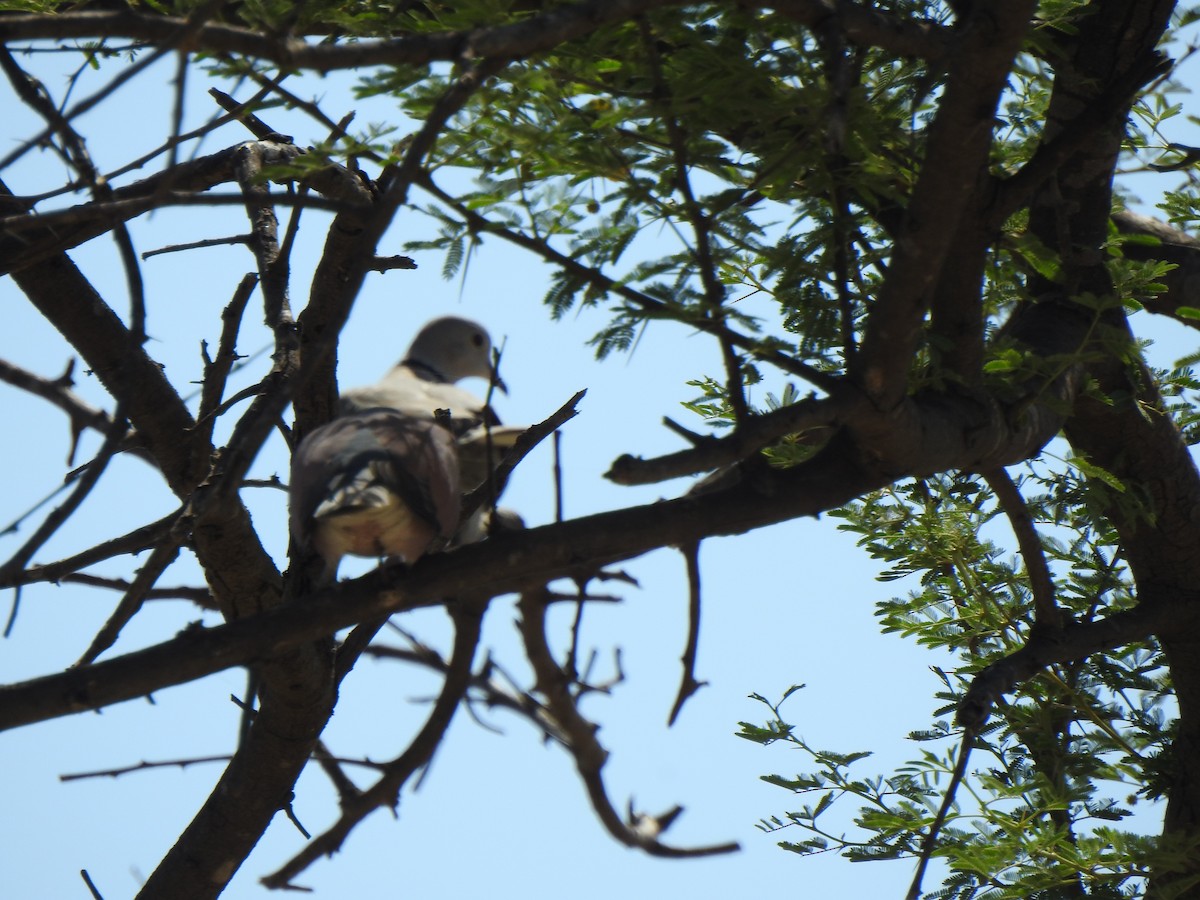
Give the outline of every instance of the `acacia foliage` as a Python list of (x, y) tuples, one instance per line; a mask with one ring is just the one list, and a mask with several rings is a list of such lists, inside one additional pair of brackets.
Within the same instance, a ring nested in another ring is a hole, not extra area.
[[(46, 118), (44, 136), (71, 165), (69, 191), (91, 194), (55, 216), (12, 184), (0, 260), (38, 310), (65, 335), (114, 397), (110, 413), (83, 410), (45, 383), (27, 387), (68, 408), (77, 427), (104, 430), (106, 449), (81, 483), (81, 497), (109, 454), (133, 440), (180, 501), (180, 512), (128, 539), (52, 566), (31, 566), (36, 541), (0, 571), (6, 586), (59, 579), (111, 553), (154, 547), (108, 629), (119, 629), (183, 545), (195, 553), (227, 626), (5, 691), (0, 708), (9, 727), (100, 705), (256, 658), (263, 683), (256, 719), (213, 796), (144, 888), (143, 897), (217, 894), (289, 794), (336, 700), (335, 687), (386, 614), (455, 597), (457, 644), (427, 729), (314, 847), (267, 880), (280, 887), (392, 796), (431, 752), (472, 681), (471, 659), (490, 597), (520, 589), (524, 640), (538, 683), (517, 701), (573, 752), (597, 813), (616, 838), (657, 854), (684, 854), (619, 816), (602, 792), (603, 753), (577, 708), (577, 673), (553, 659), (538, 624), (553, 597), (540, 584), (656, 549), (832, 510), (895, 575), (920, 579), (913, 595), (880, 606), (883, 625), (960, 654), (933, 737), (959, 728), (988, 768), (967, 776), (976, 807), (947, 822), (938, 845), (951, 870), (939, 896), (1200, 896), (1199, 672), (1194, 656), (1198, 479), (1189, 451), (1195, 416), (1189, 370), (1151, 371), (1129, 322), (1131, 312), (1197, 322), (1191, 185), (1163, 192), (1160, 221), (1128, 212), (1113, 187), (1117, 167), (1186, 172), (1196, 153), (1167, 137), (1174, 106), (1170, 33), (1192, 19), (1163, 0), (839, 3), (525, 2), (55, 4), (32, 1), (0, 16), (6, 74), (16, 94)], [(695, 409), (710, 426), (676, 455), (617, 459), (608, 477), (622, 485), (716, 472), (686, 496), (511, 535), (313, 593), (298, 555), (282, 574), (262, 550), (239, 493), (258, 448), (290, 401), (298, 437), (332, 414), (336, 341), (367, 270), (404, 264), (375, 258), (377, 242), (397, 211), (413, 205), (438, 220), (440, 231), (409, 251), (441, 250), (453, 275), (482, 233), (516, 244), (557, 267), (546, 303), (552, 317), (592, 305), (610, 314), (594, 345), (600, 356), (628, 348), (648, 321), (701, 330), (720, 348), (724, 375), (698, 379)], [(248, 210), (263, 308), (276, 342), (273, 360), (223, 446), (214, 446), (212, 420), (231, 413), (224, 388), (251, 283), (237, 290), (195, 414), (147, 354), (135, 259), (127, 257), (134, 311), (118, 318), (68, 259), (70, 249), (162, 204), (187, 202), (224, 184)], [(256, 139), (183, 163), (167, 140), (158, 173), (139, 181), (92, 167), (74, 107), (46, 101), (11, 51), (43, 40), (76, 41), (82, 58), (125, 78), (154, 53), (171, 53), (253, 93), (252, 106), (288, 101), (287, 72), (357, 69), (362, 93), (395, 96), (419, 127), (406, 136), (350, 129), (331, 111), (305, 107), (330, 137), (304, 149), (241, 106), (221, 101)], [(933, 753), (887, 782), (847, 780), (857, 755), (814, 753), (818, 771), (775, 783), (824, 794), (790, 820), (818, 834), (791, 846), (807, 853), (835, 843), (854, 859), (927, 854), (943, 760)], [(287, 203), (332, 211), (324, 253), (308, 293), (288, 283), (289, 236), (276, 228), (277, 184), (289, 184)], [(1107, 779), (1167, 802), (1162, 839), (1134, 838), (1107, 824), (1125, 812), (1099, 785)], [(822, 834), (818, 820), (841, 791), (868, 799), (863, 842)], [(768, 366), (806, 384), (756, 410), (746, 396)], [(1002, 512), (1022, 560), (1009, 561), (978, 533)], [(772, 719), (744, 736), (806, 747), (771, 703)], [(320, 637), (353, 624), (352, 636), (334, 652)], [(116, 41), (135, 41), (141, 60), (117, 59)]]

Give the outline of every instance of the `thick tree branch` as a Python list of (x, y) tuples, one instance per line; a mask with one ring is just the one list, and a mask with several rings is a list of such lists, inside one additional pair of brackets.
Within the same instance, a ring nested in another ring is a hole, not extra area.
[(1153, 238), (1157, 243), (1126, 242), (1121, 249), (1126, 257), (1136, 260), (1159, 260), (1173, 264), (1175, 268), (1157, 279), (1167, 287), (1167, 292), (1138, 298), (1149, 311), (1169, 316), (1179, 322), (1192, 328), (1200, 328), (1200, 320), (1180, 314), (1180, 307), (1200, 309), (1200, 241), (1162, 221), (1121, 209), (1113, 214), (1112, 219), (1122, 234)]
[(291, 791), (333, 709), (335, 698), (331, 661), (332, 642), (327, 639), (316, 645), (302, 645), (283, 651), (262, 664), (265, 695), (248, 734), (203, 807), (136, 895), (142, 900), (186, 900), (218, 896), (278, 811), (289, 802)]
[(496, 595), (577, 573), (584, 560), (590, 568), (635, 556), (654, 548), (677, 545), (719, 534), (735, 534), (784, 520), (818, 514), (907, 475), (922, 475), (951, 468), (975, 469), (1014, 462), (1036, 451), (1049, 436), (1027, 422), (1011, 428), (998, 414), (991, 422), (953, 398), (931, 398), (925, 410), (914, 403), (903, 457), (919, 467), (904, 472), (866, 467), (844, 438), (836, 437), (810, 461), (785, 471), (764, 473), (756, 480), (731, 487), (490, 538), (483, 543), (426, 558), (404, 573), (388, 566), (320, 592), (287, 608), (263, 612), (246, 621), (183, 635), (170, 643), (71, 672), (0, 689), (0, 728), (13, 727), (105, 705), (271, 655), (299, 641), (312, 640), (358, 622), (378, 620), (405, 609), (439, 604), (440, 598), (477, 592), (482, 584)]
[(1200, 625), (1195, 592), (1179, 595), (1170, 602), (1165, 600), (1114, 614), (1105, 619), (1083, 624), (1069, 623), (1060, 631), (1046, 631), (1032, 634), (1026, 646), (984, 669), (976, 675), (958, 707), (957, 718), (960, 725), (978, 731), (990, 714), (993, 704), (1004, 694), (1052, 664), (1080, 660), (1092, 654), (1145, 639), (1157, 632), (1172, 629), (1192, 629)]
[(930, 129), (924, 162), (901, 226), (895, 237), (895, 250), (877, 300), (869, 315), (853, 377), (879, 409), (887, 411), (902, 399), (907, 391), (909, 371), (921, 334), (931, 291), (940, 275), (962, 218), (987, 171), (995, 110), (1035, 5), (1028, 0), (995, 2), (976, 1), (969, 6), (970, 11), (949, 54), (946, 86)]
[[(418, 65), (472, 57), (502, 56), (513, 58), (538, 53), (611, 24), (624, 21), (656, 9), (685, 5), (686, 0), (592, 0), (556, 8), (511, 24), (460, 31), (335, 44), (269, 34), (248, 28), (210, 22), (196, 29), (191, 38), (194, 49), (239, 54), (276, 63), (284, 67), (325, 72), (379, 65)], [(743, 2), (738, 4), (750, 8), (771, 8), (806, 23), (815, 23), (837, 12), (851, 41), (887, 47), (905, 55), (939, 57), (944, 49), (946, 29), (929, 22), (912, 21), (856, 4), (835, 5), (825, 0), (784, 0), (772, 3)], [(51, 16), (11, 14), (0, 17), (0, 42), (97, 37), (130, 38), (158, 44), (177, 39), (185, 20), (123, 9), (118, 12), (64, 12)]]

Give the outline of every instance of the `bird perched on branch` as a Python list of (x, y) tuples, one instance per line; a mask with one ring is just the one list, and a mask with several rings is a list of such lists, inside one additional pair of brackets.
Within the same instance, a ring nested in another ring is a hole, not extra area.
[(306, 436), (293, 455), (291, 490), (291, 532), (298, 542), (315, 550), (326, 562), (325, 578), (332, 578), (343, 555), (398, 557), (409, 564), (431, 549), (480, 541), (494, 528), (510, 529), (524, 527), (518, 514), (484, 505), (461, 522), (461, 495), (486, 482), (500, 456), (525, 429), (502, 427), (485, 401), (455, 385), (465, 377), (480, 377), (507, 392), (495, 371), (489, 334), (480, 324), (456, 316), (433, 319), (417, 334), (403, 359), (378, 384), (349, 390), (341, 397), (339, 417)]
[(463, 491), (471, 491), (485, 481), (494, 465), (525, 429), (501, 426), (498, 417), (485, 400), (457, 386), (457, 382), (468, 377), (484, 378), (505, 394), (508, 390), (496, 371), (492, 353), (492, 341), (486, 329), (478, 323), (461, 317), (448, 316), (431, 320), (417, 334), (403, 358), (377, 384), (350, 389), (341, 396), (341, 408), (344, 413), (380, 407), (393, 409), (418, 418), (432, 418), (438, 410), (448, 410), (448, 426), (458, 441)]
[(458, 527), (460, 515), (460, 484), (456, 442), (452, 434), (432, 418), (415, 418), (397, 410), (377, 408), (342, 416), (308, 434), (293, 453), (290, 487), (290, 528), (294, 539), (302, 546), (310, 546), (326, 561), (325, 579), (332, 579), (343, 555), (374, 557), (392, 556), (411, 564), (436, 545), (448, 543)]

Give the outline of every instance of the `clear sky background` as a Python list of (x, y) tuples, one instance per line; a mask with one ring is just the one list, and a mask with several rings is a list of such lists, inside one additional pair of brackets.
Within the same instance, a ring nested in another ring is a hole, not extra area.
[[(951, 744), (914, 746), (904, 735), (930, 725), (938, 681), (928, 668), (949, 661), (877, 629), (872, 605), (908, 587), (875, 582), (876, 565), (829, 519), (791, 522), (702, 545), (704, 614), (696, 676), (709, 682), (667, 730), (686, 634), (687, 587), (682, 556), (666, 549), (626, 563), (640, 587), (617, 587), (622, 603), (588, 607), (583, 647), (597, 650), (597, 680), (603, 680), (619, 647), (625, 680), (608, 696), (592, 696), (582, 705), (611, 755), (605, 774), (613, 801), (657, 813), (680, 802), (687, 809), (664, 839), (680, 847), (738, 840), (744, 849), (733, 856), (689, 861), (655, 860), (616, 844), (595, 820), (569, 757), (523, 721), (502, 711), (483, 715), (503, 735), (484, 729), (460, 711), (418, 792), (406, 789), (396, 819), (382, 809), (355, 830), (336, 859), (320, 861), (297, 879), (321, 898), (609, 897), (721, 897), (782, 890), (794, 897), (902, 897), (912, 873), (908, 861), (852, 865), (831, 854), (805, 860), (777, 848), (776, 840), (806, 837), (795, 829), (770, 836), (754, 828), (759, 819), (810, 803), (759, 781), (760, 774), (806, 771), (809, 761), (781, 747), (763, 749), (734, 736), (740, 720), (761, 722), (767, 710), (746, 695), (777, 697), (793, 683), (808, 684), (783, 709), (800, 734), (818, 748), (877, 751), (853, 769), (861, 776), (885, 774), (926, 747), (945, 754)], [(648, 327), (632, 353), (597, 363), (585, 342), (607, 321), (602, 309), (552, 322), (542, 300), (552, 270), (537, 260), (487, 237), (461, 279), (443, 281), (441, 255), (421, 252), (418, 271), (370, 275), (342, 338), (338, 379), (344, 387), (373, 382), (399, 358), (415, 330), (430, 317), (451, 313), (477, 318), (505, 345), (502, 371), (512, 393), (496, 401), (506, 423), (539, 422), (582, 387), (589, 392), (563, 433), (565, 514), (572, 517), (681, 494), (686, 480), (637, 489), (614, 486), (601, 475), (622, 452), (650, 456), (679, 449), (681, 440), (660, 425), (665, 414), (695, 429), (703, 424), (679, 405), (698, 394), (686, 381), (722, 373), (715, 343), (674, 323)], [(86, 868), (107, 900), (132, 896), (202, 803), (222, 770), (216, 763), (62, 783), (61, 775), (229, 753), (235, 745), (245, 674), (234, 670), (115, 707), (0, 734), (0, 894), (15, 898), (87, 897), (78, 870)], [(222, 309), (253, 260), (244, 247), (220, 247), (154, 257), (144, 264), (151, 352), (176, 385), (200, 379), (200, 341), (216, 347)], [(348, 679), (324, 740), (339, 756), (385, 760), (400, 753), (425, 717), (439, 682), (406, 667), (364, 659)], [(0, 644), (0, 681), (6, 683), (60, 670), (79, 656), (119, 598), (115, 592), (38, 584), (24, 591), (13, 635)], [(66, 417), (44, 402), (0, 383), (9, 438), (0, 442), (0, 528), (51, 491), (61, 478), (69, 443)], [(49, 562), (158, 518), (176, 507), (160, 479), (136, 459), (116, 459), (80, 513), (35, 559)], [(172, 65), (159, 65), (78, 123), (101, 170), (109, 171), (152, 148), (169, 131)], [(63, 372), (71, 351), (6, 278), (0, 281), (0, 357), (50, 378)], [(132, 225), (139, 253), (173, 243), (245, 233), (248, 224), (240, 207), (167, 209)], [(223, 896), (240, 900), (267, 896), (257, 882), (301, 849), (304, 837), (280, 814)], [(548, 442), (519, 469), (504, 501), (534, 525), (553, 521), (554, 497)], [(217, 622), (183, 601), (149, 603), (107, 657), (167, 640), (192, 621)], [(358, 109), (357, 124), (401, 121), (388, 101), (358, 102), (342, 76), (289, 84), (301, 96), (318, 96), (333, 119)], [(70, 253), (114, 309), (129, 308), (117, 250), (106, 236)], [(314, 835), (337, 819), (336, 797), (321, 771), (312, 766), (296, 786), (295, 813)], [(501, 598), (488, 613), (484, 643), (518, 679), (527, 679), (510, 602)], [(259, 534), (281, 566), (286, 548), (286, 496), (278, 490), (246, 491)], [(65, 180), (62, 163), (36, 150), (2, 175), (18, 195), (53, 188)], [(293, 261), (292, 304), (301, 308), (328, 217), (309, 211)], [(1162, 363), (1195, 351), (1195, 339), (1138, 314), (1134, 325), (1156, 338)], [(4, 92), (2, 156), (43, 126)], [(381, 254), (401, 253), (403, 241), (432, 236), (434, 222), (405, 210), (381, 244)], [(445, 615), (434, 609), (397, 620), (444, 652), (449, 646)], [(323, 129), (301, 115), (272, 110), (263, 118), (304, 145), (323, 139)], [(186, 129), (214, 114), (204, 76), (194, 71), (189, 84)], [(255, 295), (237, 349), (246, 354), (269, 344)], [(286, 449), (275, 436), (251, 474), (287, 477)], [(25, 59), (61, 99), (63, 60)], [(198, 567), (186, 553), (159, 584), (201, 584)], [(91, 403), (111, 410), (111, 400), (79, 366), (76, 390)], [(0, 539), (0, 558), (11, 556), (40, 520), (40, 514)], [(206, 140), (203, 154), (250, 137), (232, 124)], [(782, 392), (787, 380), (767, 367), (753, 399)], [(270, 364), (260, 357), (229, 386), (231, 392), (258, 381)], [(116, 73), (111, 62), (75, 90), (79, 99)], [(100, 574), (129, 575), (128, 558), (96, 567)], [(1138, 183), (1141, 199), (1152, 208), (1161, 187)], [(88, 435), (75, 460), (89, 459), (100, 441)], [(746, 308), (774, 321), (770, 304), (747, 301)], [(564, 608), (552, 620), (565, 640), (570, 614)]]

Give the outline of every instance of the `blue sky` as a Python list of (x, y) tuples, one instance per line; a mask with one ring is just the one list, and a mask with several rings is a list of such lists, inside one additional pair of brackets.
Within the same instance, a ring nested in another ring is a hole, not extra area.
[[(667, 730), (686, 632), (687, 586), (680, 554), (661, 550), (624, 565), (640, 587), (618, 587), (624, 602), (587, 609), (585, 639), (603, 679), (619, 646), (625, 679), (609, 696), (592, 696), (583, 707), (612, 756), (605, 774), (614, 801), (658, 813), (679, 802), (687, 808), (666, 839), (683, 846), (738, 840), (744, 849), (734, 856), (694, 861), (655, 860), (617, 845), (595, 821), (569, 758), (506, 712), (483, 713), (504, 735), (486, 730), (460, 712), (419, 791), (406, 790), (396, 819), (382, 810), (356, 829), (336, 859), (320, 861), (297, 880), (323, 897), (387, 898), (684, 896), (717, 897), (780, 889), (799, 897), (902, 896), (912, 872), (908, 862), (851, 865), (833, 855), (803, 859), (775, 848), (776, 839), (755, 829), (756, 820), (805, 803), (757, 780), (763, 773), (795, 774), (806, 762), (783, 748), (763, 749), (734, 737), (739, 720), (761, 721), (765, 710), (746, 696), (755, 691), (774, 698), (795, 682), (808, 684), (784, 709), (810, 744), (836, 750), (876, 749), (855, 771), (876, 775), (921, 752), (904, 734), (928, 726), (938, 683), (928, 668), (947, 661), (877, 630), (872, 604), (907, 587), (874, 582), (875, 564), (827, 519), (792, 522), (703, 545), (704, 621), (696, 675), (709, 682)], [(686, 481), (635, 489), (617, 487), (600, 477), (614, 458), (627, 452), (648, 456), (679, 449), (679, 439), (660, 425), (664, 415), (701, 427), (679, 404), (697, 395), (687, 380), (721, 373), (712, 341), (669, 322), (651, 326), (632, 354), (597, 363), (585, 342), (606, 322), (600, 310), (552, 323), (542, 303), (550, 268), (494, 239), (486, 239), (461, 281), (442, 280), (440, 255), (420, 254), (418, 271), (370, 275), (342, 339), (339, 378), (344, 387), (374, 381), (399, 357), (414, 331), (429, 317), (451, 313), (477, 318), (506, 346), (502, 372), (512, 392), (496, 402), (506, 423), (538, 422), (582, 387), (589, 392), (563, 436), (565, 512), (571, 517), (680, 494)], [(218, 763), (61, 783), (62, 774), (229, 753), (235, 742), (244, 675), (233, 671), (101, 711), (0, 734), (0, 767), (6, 774), (0, 862), (7, 896), (86, 897), (78, 872), (86, 868), (107, 900), (131, 896), (196, 811), (221, 771)], [(156, 257), (144, 263), (152, 353), (177, 385), (200, 377), (200, 340), (216, 345), (222, 308), (252, 260), (244, 248), (222, 247)], [(325, 741), (340, 756), (382, 760), (399, 754), (422, 721), (437, 682), (405, 667), (363, 660), (348, 679)], [(112, 608), (116, 593), (39, 584), (24, 591), (14, 634), (0, 645), (0, 682), (58, 671), (78, 657)], [(18, 436), (0, 443), (4, 523), (45, 495), (61, 478), (69, 440), (65, 418), (46, 404), (0, 383), (0, 401)], [(173, 499), (137, 459), (117, 459), (81, 512), (35, 559), (52, 561), (173, 510)], [(155, 145), (169, 127), (171, 66), (159, 66), (80, 123), (100, 168), (109, 170)], [(0, 357), (49, 377), (62, 372), (70, 349), (30, 308), (11, 280), (0, 281)], [(246, 231), (240, 208), (156, 212), (131, 227), (137, 250)], [(223, 896), (240, 900), (267, 896), (257, 881), (301, 849), (303, 837), (279, 815)], [(524, 462), (505, 499), (534, 525), (553, 519), (551, 460), (545, 447)], [(201, 614), (182, 601), (149, 604), (108, 656), (167, 640)], [(128, 307), (116, 247), (104, 237), (70, 254), (115, 308)], [(330, 116), (358, 109), (358, 123), (395, 120), (399, 113), (383, 101), (356, 102), (346, 78), (307, 79), (296, 93), (322, 96)], [(266, 548), (282, 563), (286, 546), (286, 497), (265, 488), (246, 495)], [(336, 818), (336, 797), (315, 767), (297, 785), (295, 812), (317, 834)], [(525, 677), (510, 602), (501, 599), (488, 614), (484, 642), (517, 678)], [(62, 164), (36, 151), (3, 176), (15, 193), (29, 194), (61, 183)], [(299, 307), (321, 243), (324, 218), (309, 212), (294, 261), (293, 302)], [(385, 238), (381, 253), (400, 252), (403, 241), (431, 235), (433, 223), (406, 211)], [(443, 650), (448, 646), (445, 616), (435, 610), (404, 617), (401, 624)], [(273, 111), (263, 117), (304, 144), (325, 136), (303, 117)], [(189, 124), (212, 114), (205, 78), (193, 72), (187, 106)], [(3, 154), (39, 127), (22, 109), (9, 108)], [(275, 437), (255, 465), (254, 476), (286, 475), (284, 444)], [(1164, 360), (1194, 351), (1194, 339), (1154, 325)], [(238, 350), (251, 353), (269, 341), (252, 306)], [(186, 557), (161, 580), (163, 585), (201, 583), (195, 562)], [(77, 371), (78, 392), (97, 406), (112, 407), (94, 380)], [(229, 125), (203, 145), (207, 153), (249, 138)], [(13, 553), (34, 526), (27, 522), (18, 534), (0, 536), (0, 558)], [(41, 67), (55, 97), (63, 90), (49, 59), (23, 62)], [(759, 392), (781, 393), (786, 380), (767, 368)], [(270, 363), (261, 358), (230, 389), (254, 383)], [(128, 575), (125, 558), (96, 568), (101, 574)], [(570, 623), (563, 609), (554, 620), (563, 641)], [(77, 457), (86, 460), (99, 442), (90, 435)], [(97, 85), (115, 69), (108, 65), (87, 83)]]

